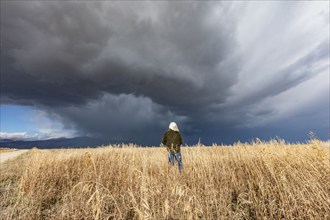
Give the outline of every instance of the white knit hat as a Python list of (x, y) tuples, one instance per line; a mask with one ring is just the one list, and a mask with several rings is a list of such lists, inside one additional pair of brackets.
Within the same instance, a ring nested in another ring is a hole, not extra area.
[(174, 131), (179, 131), (177, 124), (175, 122), (171, 122), (169, 126), (170, 129)]

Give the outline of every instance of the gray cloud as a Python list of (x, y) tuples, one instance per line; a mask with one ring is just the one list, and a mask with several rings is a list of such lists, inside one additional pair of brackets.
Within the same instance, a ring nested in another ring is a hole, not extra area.
[[(111, 141), (120, 142), (158, 143), (160, 141), (159, 132), (168, 126), (168, 118), (180, 122), (184, 122), (187, 118), (184, 116), (177, 116), (172, 112), (161, 106), (152, 102), (148, 97), (136, 97), (130, 94), (128, 95), (123, 94), (119, 95), (114, 95), (104, 94), (100, 99), (92, 101), (82, 108), (80, 106), (62, 107), (58, 107), (55, 109), (48, 109), (48, 112), (52, 112), (61, 116), (63, 123), (72, 122), (67, 128), (77, 130), (86, 135), (97, 137), (104, 137), (109, 138)], [(78, 128), (74, 126), (79, 125)]]
[[(316, 83), (330, 79), (327, 73), (329, 66), (329, 24), (325, 18), (329, 18), (329, 11), (324, 10), (321, 3), (245, 3), (213, 2), (33, 2), (1, 2), (1, 102), (22, 105), (36, 105), (59, 118), (68, 126), (74, 128), (83, 135), (110, 136), (113, 141), (131, 141), (154, 143), (169, 122), (176, 119), (182, 126), (188, 139), (194, 140), (199, 136), (208, 136), (207, 140), (215, 140), (219, 130), (219, 139), (235, 140), (235, 137), (248, 137), (240, 134), (250, 128), (266, 127), (275, 132), (288, 115), (294, 117), (295, 113), (289, 112), (283, 107), (288, 100), (297, 99), (301, 86), (316, 78)], [(307, 100), (302, 105), (311, 116), (322, 111), (310, 107)], [(328, 94), (313, 105), (323, 106)], [(325, 118), (318, 118), (315, 123), (329, 119), (329, 115), (323, 114)], [(323, 92), (330, 87), (321, 83)], [(273, 106), (275, 100), (281, 101)], [(306, 132), (307, 126), (300, 133)]]

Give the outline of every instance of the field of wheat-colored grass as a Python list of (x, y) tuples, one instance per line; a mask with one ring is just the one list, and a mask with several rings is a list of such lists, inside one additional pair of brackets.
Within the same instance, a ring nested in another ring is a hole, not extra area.
[(316, 140), (306, 144), (286, 144), (281, 141), (260, 142), (247, 144), (240, 143), (233, 146), (187, 147), (182, 148), (184, 171), (180, 174), (176, 166), (170, 169), (165, 148), (139, 148), (131, 147), (123, 148), (103, 147), (92, 149), (33, 150), (15, 160), (9, 161), (1, 166), (0, 191), (0, 214), (2, 219), (330, 219), (330, 145)]
[(17, 149), (11, 148), (1, 148), (0, 146), (0, 153), (3, 153), (15, 151)]

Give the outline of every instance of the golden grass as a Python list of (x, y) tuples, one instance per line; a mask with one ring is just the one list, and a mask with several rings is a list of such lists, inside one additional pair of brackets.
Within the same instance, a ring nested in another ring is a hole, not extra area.
[(19, 157), (16, 162), (6, 163), (1, 168), (0, 213), (3, 219), (330, 219), (330, 147), (319, 141), (313, 141), (307, 144), (298, 144), (292, 145), (276, 141), (266, 143), (258, 141), (250, 144), (239, 143), (234, 146), (190, 147), (182, 148), (184, 171), (181, 175), (176, 168), (169, 168), (165, 148), (119, 148), (105, 147), (93, 149), (33, 150), (27, 155)]
[(16, 149), (12, 148), (0, 148), (0, 153), (4, 153), (9, 152), (16, 151)]

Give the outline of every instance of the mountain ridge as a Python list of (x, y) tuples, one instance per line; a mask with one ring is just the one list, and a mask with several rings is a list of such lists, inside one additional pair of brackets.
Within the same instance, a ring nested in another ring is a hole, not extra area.
[(95, 147), (103, 145), (110, 144), (104, 139), (95, 138), (87, 137), (80, 137), (68, 138), (62, 137), (60, 138), (56, 138), (44, 140), (18, 140), (4, 139), (0, 140), (0, 147), (5, 148), (27, 149), (31, 149), (31, 148), (35, 147), (43, 149), (70, 148), (76, 148)]

